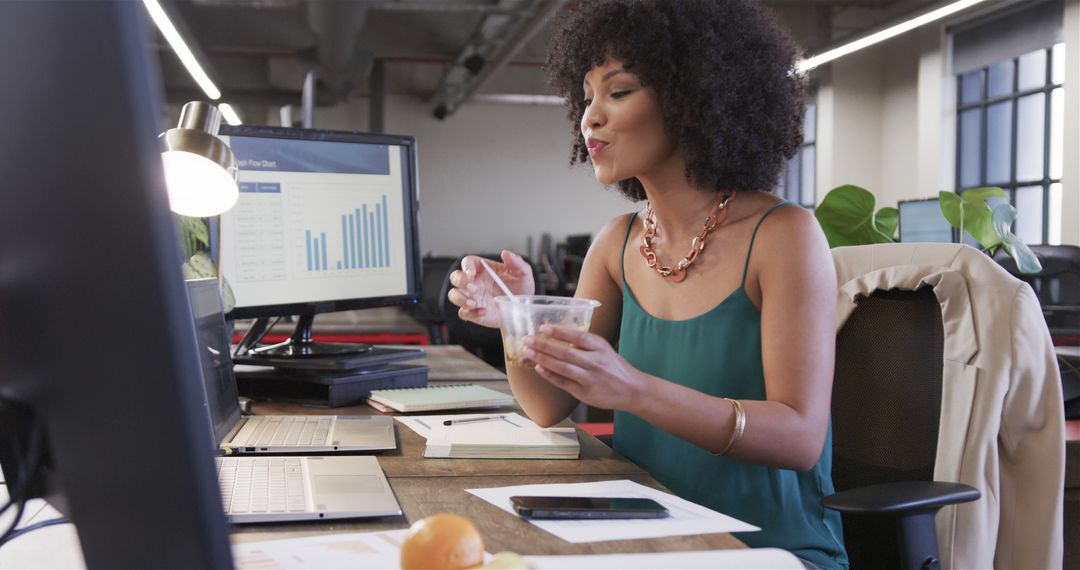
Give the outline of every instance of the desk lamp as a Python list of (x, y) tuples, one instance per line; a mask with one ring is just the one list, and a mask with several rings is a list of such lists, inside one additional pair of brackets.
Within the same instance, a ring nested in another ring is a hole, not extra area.
[(233, 152), (217, 135), (221, 120), (220, 112), (215, 106), (205, 102), (187, 102), (182, 109), (178, 127), (167, 131), (159, 136), (171, 211), (181, 215), (200, 218), (218, 215), (230, 209), (238, 200), (237, 165)]

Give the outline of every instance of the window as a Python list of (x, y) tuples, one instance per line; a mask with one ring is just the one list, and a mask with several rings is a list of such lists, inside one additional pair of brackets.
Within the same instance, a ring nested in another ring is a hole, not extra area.
[(777, 194), (790, 201), (811, 209), (816, 206), (816, 104), (807, 102), (803, 126), (804, 143), (802, 147), (789, 162), (783, 174), (776, 190)]
[(1009, 193), (1008, 201), (1018, 210), (1013, 232), (1026, 244), (1060, 243), (1064, 111), (1063, 85), (1065, 66), (1064, 43), (1058, 43), (1051, 48), (1039, 49), (965, 72), (957, 77), (957, 154), (956, 185), (958, 191), (983, 186), (1000, 186)]

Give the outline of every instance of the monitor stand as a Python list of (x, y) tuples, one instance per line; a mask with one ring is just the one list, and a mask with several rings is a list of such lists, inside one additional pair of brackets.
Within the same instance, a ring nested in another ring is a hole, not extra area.
[[(380, 347), (359, 343), (313, 343), (311, 330), (314, 314), (299, 315), (295, 331), (290, 339), (275, 345), (251, 348), (256, 345), (270, 326), (270, 319), (258, 318), (247, 331), (233, 356), (233, 363), (275, 368), (278, 372), (268, 374), (276, 379), (284, 375), (291, 380), (330, 383), (342, 380), (355, 380), (357, 377), (407, 368), (410, 372), (417, 366), (386, 366), (392, 362), (422, 358), (425, 354), (421, 348), (402, 348)], [(403, 387), (423, 384), (403, 384), (399, 377), (388, 384), (384, 383), (379, 387)], [(410, 378), (408, 382), (426, 382), (426, 373), (423, 378)]]
[(312, 340), (312, 327), (315, 314), (299, 314), (295, 330), (291, 338), (281, 343), (251, 349), (247, 355), (254, 356), (296, 358), (322, 358), (353, 355), (366, 353), (372, 349), (372, 345), (364, 343), (317, 343)]

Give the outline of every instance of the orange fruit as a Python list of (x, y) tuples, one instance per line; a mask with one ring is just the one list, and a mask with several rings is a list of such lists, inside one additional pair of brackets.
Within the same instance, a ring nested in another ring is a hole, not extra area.
[(469, 519), (452, 513), (440, 513), (418, 521), (410, 527), (408, 535), (402, 544), (400, 561), (402, 570), (457, 570), (471, 568), (484, 563), (484, 547), (482, 537)]

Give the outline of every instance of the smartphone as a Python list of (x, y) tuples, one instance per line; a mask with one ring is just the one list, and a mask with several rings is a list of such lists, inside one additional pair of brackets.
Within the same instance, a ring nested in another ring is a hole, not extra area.
[(621, 519), (644, 518), (663, 518), (669, 515), (667, 509), (655, 500), (644, 498), (609, 498), (575, 497), (519, 496), (511, 496), (511, 501), (515, 512), (524, 517), (538, 519)]

